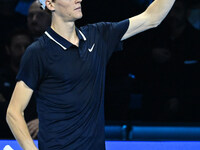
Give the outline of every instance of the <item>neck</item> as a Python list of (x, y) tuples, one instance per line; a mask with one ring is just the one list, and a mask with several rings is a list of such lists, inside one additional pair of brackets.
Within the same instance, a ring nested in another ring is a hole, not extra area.
[(79, 45), (79, 41), (78, 37), (76, 33), (75, 26), (75, 22), (73, 21), (69, 22), (65, 22), (62, 20), (56, 19), (56, 17), (55, 17), (53, 18), (52, 19), (51, 28), (57, 33), (64, 38), (73, 44), (77, 46)]

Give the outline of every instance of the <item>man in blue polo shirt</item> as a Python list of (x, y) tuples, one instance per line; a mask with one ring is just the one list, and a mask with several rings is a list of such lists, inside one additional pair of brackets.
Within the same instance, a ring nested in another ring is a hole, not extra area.
[(22, 148), (26, 150), (33, 150), (37, 149), (32, 140), (23, 117), (23, 113), (34, 90), (37, 98), (37, 108), (39, 119), (39, 133), (38, 138), (40, 150), (105, 150), (104, 127), (104, 89), (106, 65), (113, 51), (122, 49), (119, 42), (150, 28), (155, 27), (164, 19), (172, 6), (175, 0), (156, 0), (149, 6), (145, 12), (139, 15), (123, 21), (115, 23), (107, 23), (103, 22), (82, 27), (77, 29), (74, 22), (78, 19), (82, 18), (81, 4), (81, 0), (41, 0), (43, 8), (49, 9), (52, 13), (52, 20), (51, 27), (35, 42), (26, 50), (22, 60), (20, 70), (17, 76), (17, 83), (7, 111), (7, 121), (12, 131)]

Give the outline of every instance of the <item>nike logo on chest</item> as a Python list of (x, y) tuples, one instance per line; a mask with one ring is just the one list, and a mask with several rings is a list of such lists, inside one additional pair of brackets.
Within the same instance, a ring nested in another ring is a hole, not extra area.
[(95, 42), (90, 49), (89, 47), (88, 50), (90, 52), (92, 52), (95, 46)]

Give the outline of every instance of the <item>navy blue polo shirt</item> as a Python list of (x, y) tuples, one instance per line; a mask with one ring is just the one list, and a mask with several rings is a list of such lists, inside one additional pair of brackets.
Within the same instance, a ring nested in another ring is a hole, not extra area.
[(50, 27), (38, 40), (28, 47), (22, 59), (20, 69), (17, 78), (18, 81), (23, 80), (27, 85), (36, 92), (37, 105), (37, 110), (39, 118), (39, 131), (38, 138), (40, 150), (105, 150), (104, 123), (104, 90), (106, 65), (111, 55), (115, 50), (121, 50), (120, 40), (127, 30), (130, 22), (127, 20), (115, 23), (107, 23), (103, 22), (88, 25), (75, 30), (79, 39), (79, 47), (74, 45), (59, 35), (53, 30)]

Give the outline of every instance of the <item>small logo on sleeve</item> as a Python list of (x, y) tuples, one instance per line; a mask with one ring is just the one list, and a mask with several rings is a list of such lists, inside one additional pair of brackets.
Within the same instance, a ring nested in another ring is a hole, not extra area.
[(90, 52), (92, 52), (95, 46), (95, 42), (90, 49), (89, 47), (88, 50)]

